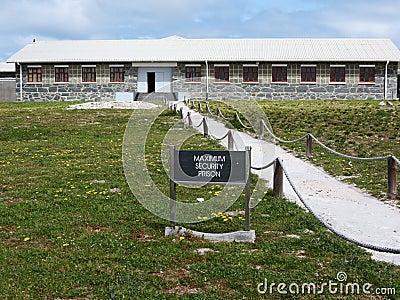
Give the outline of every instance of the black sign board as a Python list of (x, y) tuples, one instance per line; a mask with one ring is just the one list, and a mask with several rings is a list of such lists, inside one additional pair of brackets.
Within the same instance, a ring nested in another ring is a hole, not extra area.
[(171, 154), (173, 161), (172, 179), (175, 183), (186, 184), (197, 183), (202, 184), (206, 183), (211, 184), (244, 184), (247, 182), (248, 174), (248, 163), (246, 157), (246, 151), (226, 151), (204, 150), (173, 150)]

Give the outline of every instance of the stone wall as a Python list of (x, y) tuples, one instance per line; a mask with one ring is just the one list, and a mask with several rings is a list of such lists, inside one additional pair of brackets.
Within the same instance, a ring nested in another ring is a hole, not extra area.
[[(301, 63), (287, 63), (287, 82), (283, 83), (272, 83), (272, 63), (259, 63), (259, 83), (242, 83), (243, 76), (242, 69), (243, 64), (235, 63), (230, 63), (230, 78), (229, 83), (214, 83), (214, 64), (209, 64), (209, 99), (239, 99), (248, 98), (280, 100), (283, 99), (291, 100), (306, 99), (382, 99), (384, 98), (384, 89), (385, 63), (370, 63), (375, 65), (375, 83), (371, 84), (359, 83), (359, 63), (346, 63), (345, 75), (346, 83), (330, 83), (330, 63), (320, 63), (316, 64), (316, 83), (301, 83)], [(188, 95), (194, 98), (206, 98), (206, 68), (205, 64), (201, 64), (201, 69), (202, 77), (201, 82), (185, 82), (185, 63), (180, 63), (177, 67), (173, 76), (175, 82), (173, 83), (174, 91)], [(397, 99), (397, 63), (391, 63), (388, 67), (388, 99)]]
[[(209, 76), (208, 93), (209, 99), (249, 99), (253, 97), (257, 99), (289, 100), (304, 99), (384, 99), (384, 85), (385, 63), (346, 63), (346, 82), (342, 84), (330, 84), (330, 63), (316, 63), (316, 83), (300, 83), (300, 76), (301, 63), (287, 63), (287, 83), (272, 83), (272, 63), (259, 63), (259, 83), (243, 83), (243, 63), (230, 63), (230, 83), (218, 83), (214, 81), (214, 64), (209, 62)], [(110, 64), (96, 64), (96, 83), (82, 83), (82, 64), (69, 64), (69, 83), (54, 83), (54, 64), (42, 64), (42, 83), (28, 83), (27, 72), (27, 65), (22, 65), (23, 81), (22, 101), (99, 101), (114, 100), (116, 92), (137, 92), (138, 70), (129, 63), (124, 63), (125, 69), (125, 83), (110, 83)], [(177, 93), (184, 94), (191, 98), (205, 98), (207, 90), (206, 79), (206, 63), (201, 63), (201, 82), (185, 82), (185, 63), (178, 63), (177, 67), (172, 68), (172, 91)], [(359, 83), (359, 64), (374, 64), (376, 68), (375, 84), (365, 84)], [(388, 99), (397, 98), (397, 63), (390, 63), (388, 69)], [(17, 100), (21, 100), (20, 93), (19, 66), (17, 66), (16, 94)]]
[[(125, 68), (125, 82), (121, 83), (116, 83), (110, 82), (110, 77), (109, 64), (92, 64), (96, 66), (96, 83), (82, 83), (82, 64), (68, 64), (69, 68), (69, 83), (54, 83), (54, 65), (50, 64), (42, 64), (42, 83), (29, 83), (27, 76), (27, 65), (22, 65), (23, 81), (23, 91), (22, 95), (23, 101), (73, 101), (77, 100), (82, 101), (110, 101), (115, 100), (115, 96), (116, 92), (130, 92), (134, 93), (137, 89), (137, 68), (133, 68), (130, 64), (124, 64)], [(20, 92), (19, 65), (16, 74), (17, 74), (16, 89), (17, 98), (20, 102)]]

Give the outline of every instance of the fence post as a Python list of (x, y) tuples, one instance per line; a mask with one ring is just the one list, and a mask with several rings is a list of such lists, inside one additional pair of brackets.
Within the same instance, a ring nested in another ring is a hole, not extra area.
[(275, 161), (274, 168), (273, 188), (273, 193), (275, 197), (281, 198), (284, 196), (283, 191), (283, 169), (279, 160), (280, 159), (276, 159)]
[(260, 127), (260, 130), (259, 139), (263, 139), (265, 131), (264, 132), (265, 128), (265, 123), (263, 119), (260, 119), (259, 123)]
[(248, 176), (245, 188), (245, 231), (250, 231), (250, 226), (251, 222), (250, 218), (251, 218), (250, 204), (251, 188), (251, 171), (250, 173), (251, 167), (251, 149), (250, 145), (245, 147), (247, 163), (246, 170), (247, 176)]
[(397, 195), (397, 164), (395, 160), (391, 155), (388, 159), (388, 191), (387, 198), (390, 199), (395, 199)]
[(206, 137), (208, 136), (208, 126), (205, 116), (203, 119), (203, 136)]
[(173, 109), (176, 113), (177, 109), (177, 104), (174, 104), (173, 107)]
[(188, 122), (188, 126), (191, 127), (192, 127), (192, 122), (190, 114), (190, 112), (187, 113)]
[(181, 118), (183, 119), (184, 118), (183, 115), (183, 107), (181, 107), (179, 111), (180, 113)]
[(199, 100), (198, 105), (198, 111), (201, 112), (201, 103)]
[(210, 113), (210, 109), (209, 108), (208, 103), (206, 103), (206, 113), (209, 114)]
[(233, 151), (234, 150), (234, 146), (233, 135), (231, 130), (229, 130), (228, 133), (228, 149), (229, 151)]
[(313, 156), (312, 151), (312, 144), (313, 140), (310, 134), (307, 134), (306, 145), (306, 155), (308, 158)]
[(221, 112), (219, 108), (217, 108), (217, 117), (221, 117)]

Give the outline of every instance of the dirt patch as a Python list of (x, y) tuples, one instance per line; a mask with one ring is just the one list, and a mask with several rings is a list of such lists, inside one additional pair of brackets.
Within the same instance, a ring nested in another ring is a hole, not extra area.
[(3, 204), (8, 205), (10, 205), (20, 203), (25, 201), (25, 199), (21, 198), (12, 198), (14, 199), (5, 200), (4, 199)]
[(90, 232), (98, 232), (103, 231), (107, 229), (107, 227), (98, 226), (94, 225), (95, 226), (91, 226), (87, 225), (89, 226), (82, 226), (80, 227)]
[(15, 238), (10, 238), (4, 241), (4, 245), (9, 246), (15, 246), (21, 244), (21, 241), (19, 239)]
[(160, 271), (159, 273), (152, 273), (151, 275), (162, 278), (166, 281), (171, 282), (178, 282), (179, 280), (189, 276), (190, 275), (190, 271), (186, 269), (178, 267), (178, 268), (171, 270)]
[(180, 285), (178, 286), (166, 291), (167, 294), (179, 295), (180, 296), (192, 294), (198, 294), (201, 290), (197, 288), (191, 288)]

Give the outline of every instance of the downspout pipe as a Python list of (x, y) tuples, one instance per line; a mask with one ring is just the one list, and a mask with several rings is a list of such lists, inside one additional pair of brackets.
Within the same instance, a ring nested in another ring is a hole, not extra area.
[(209, 83), (208, 78), (209, 80), (208, 76), (209, 78), (208, 62), (209, 61), (205, 60), (206, 68), (206, 100), (208, 100), (209, 87)]
[(389, 59), (386, 63), (385, 70), (385, 82), (384, 95), (384, 99), (387, 100), (388, 88), (388, 71)]
[(22, 103), (23, 99), (23, 93), (22, 88), (23, 90), (22, 84), (23, 86), (23, 77), (22, 66), (18, 61), (17, 64), (19, 67), (19, 75), (20, 89), (19, 93), (20, 91), (20, 100)]

